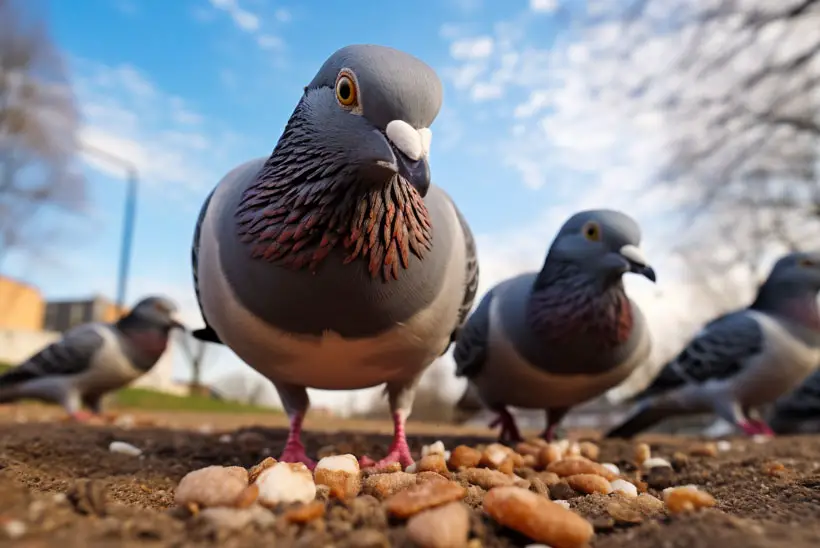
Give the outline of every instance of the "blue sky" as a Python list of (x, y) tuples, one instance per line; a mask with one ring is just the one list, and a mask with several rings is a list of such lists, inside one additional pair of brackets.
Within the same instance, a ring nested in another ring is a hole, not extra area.
[[(434, 181), (450, 192), (478, 235), (482, 268), (482, 289), (522, 269), (538, 267), (557, 226), (578, 207), (622, 207), (650, 225), (665, 213), (660, 201), (641, 193), (640, 205), (634, 193), (657, 159), (648, 134), (657, 130), (658, 120), (624, 120), (612, 106), (594, 102), (586, 85), (590, 50), (567, 26), (567, 5), (554, 0), (422, 0), (400, 3), (361, 0), (357, 2), (233, 0), (87, 0), (83, 2), (52, 1), (48, 15), (53, 36), (67, 58), (84, 121), (80, 136), (86, 143), (128, 158), (138, 167), (141, 178), (129, 302), (150, 291), (164, 292), (177, 300), (195, 324), (197, 317), (190, 280), (190, 242), (196, 215), (206, 194), (231, 167), (249, 158), (270, 154), (300, 94), (327, 55), (350, 43), (378, 43), (408, 51), (437, 69), (445, 84), (444, 108), (433, 126), (431, 165)], [(89, 214), (71, 222), (64, 238), (49, 251), (48, 262), (11, 257), (5, 270), (39, 286), (47, 297), (71, 297), (93, 293), (114, 294), (124, 188), (119, 170), (90, 157), (85, 165), (90, 191)], [(221, 355), (220, 369), (237, 366), (235, 359)], [(647, 236), (650, 251), (659, 241)]]

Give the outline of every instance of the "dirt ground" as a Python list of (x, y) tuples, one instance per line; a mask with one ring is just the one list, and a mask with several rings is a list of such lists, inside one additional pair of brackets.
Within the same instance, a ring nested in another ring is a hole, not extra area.
[[(175, 546), (410, 546), (402, 523), (387, 518), (378, 502), (361, 500), (359, 505), (330, 502), (325, 519), (302, 526), (278, 522), (266, 528), (252, 525), (234, 531), (217, 529), (174, 509), (173, 492), (178, 480), (191, 470), (210, 465), (253, 466), (269, 455), (278, 456), (287, 435), (279, 416), (136, 413), (120, 417), (120, 426), (77, 425), (61, 422), (57, 409), (33, 406), (0, 406), (0, 546)], [(674, 461), (674, 472), (650, 482), (649, 492), (658, 495), (665, 485), (696, 484), (716, 497), (716, 507), (688, 514), (637, 518), (627, 526), (609, 517), (604, 494), (570, 498), (571, 508), (591, 521), (597, 530), (591, 546), (598, 548), (687, 547), (820, 547), (820, 437), (782, 438), (762, 443), (747, 439), (731, 439), (731, 447), (715, 456), (680, 456), (695, 443), (692, 438), (645, 438), (655, 455)], [(380, 457), (389, 443), (390, 423), (317, 419), (307, 421), (305, 440), (310, 455), (331, 444), (341, 451)], [(474, 445), (491, 441), (488, 430), (416, 424), (409, 427), (411, 447), (417, 457), (422, 445), (441, 439), (449, 450), (459, 444)], [(525, 546), (535, 543), (494, 523), (475, 504), (470, 524), (471, 547)], [(631, 471), (634, 442), (602, 442), (599, 462), (613, 462), (625, 472)], [(140, 457), (109, 452), (111, 441), (124, 441), (144, 450)]]

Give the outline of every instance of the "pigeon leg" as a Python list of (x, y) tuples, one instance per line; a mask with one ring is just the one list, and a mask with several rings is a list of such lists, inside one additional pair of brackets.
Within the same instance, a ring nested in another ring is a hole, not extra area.
[(763, 419), (759, 412), (755, 409), (746, 410), (746, 416), (749, 417), (748, 421), (756, 431), (756, 435), (761, 435), (769, 437), (774, 437), (776, 434)]
[(403, 469), (415, 463), (410, 453), (405, 431), (406, 419), (410, 415), (417, 385), (420, 379), (420, 375), (409, 383), (388, 383), (386, 389), (394, 423), (394, 436), (387, 455), (379, 461), (374, 463), (369, 457), (364, 456), (359, 460), (362, 467), (374, 467), (378, 469), (382, 469), (399, 462)]
[(749, 419), (741, 406), (738, 402), (721, 400), (721, 404), (715, 406), (715, 410), (719, 416), (739, 427), (747, 436), (753, 436), (761, 433), (760, 427), (756, 422)]
[(274, 383), (290, 421), (290, 425), (288, 435), (283, 452), (278, 461), (292, 463), (301, 462), (312, 470), (316, 467), (316, 463), (306, 455), (305, 448), (301, 440), (302, 423), (306, 412), (309, 406), (309, 400), (307, 392), (304, 387), (281, 383)]
[(546, 410), (546, 429), (542, 432), (541, 437), (548, 442), (552, 442), (554, 438), (555, 430), (557, 428), (561, 421), (568, 411), (568, 408), (551, 408)]
[(519, 442), (523, 440), (514, 417), (505, 406), (498, 406), (493, 409), (498, 415), (496, 419), (489, 424), (489, 428), (494, 428), (500, 425), (501, 429), (499, 433), (499, 442)]
[(69, 413), (69, 417), (74, 421), (81, 423), (86, 423), (93, 419), (94, 414), (85, 410), (80, 409)]

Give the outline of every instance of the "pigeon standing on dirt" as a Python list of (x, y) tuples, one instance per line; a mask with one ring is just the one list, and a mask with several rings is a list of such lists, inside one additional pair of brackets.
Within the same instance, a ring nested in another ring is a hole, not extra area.
[(637, 305), (626, 296), (622, 275), (628, 272), (638, 273), (655, 282), (655, 274), (640, 249), (640, 228), (634, 220), (620, 211), (595, 210), (576, 213), (561, 228), (550, 249), (540, 272), (526, 273), (500, 283), (486, 294), (461, 331), (454, 350), (458, 376), (466, 377), (483, 403), (500, 416), (491, 426), (500, 424), (502, 441), (516, 441), (521, 439), (516, 423), (507, 406), (546, 410), (547, 426), (542, 436), (551, 441), (557, 425), (571, 407), (596, 397), (626, 379), (649, 355), (651, 342), (645, 320)]
[(177, 310), (175, 304), (164, 297), (152, 296), (139, 301), (133, 309), (113, 324), (91, 323), (81, 325), (68, 330), (61, 339), (47, 346), (29, 359), (0, 376), (0, 403), (7, 403), (22, 399), (37, 399), (60, 404), (75, 420), (84, 421), (92, 415), (82, 410), (83, 405), (89, 406), (94, 414), (101, 413), (101, 402), (104, 395), (125, 386), (151, 370), (167, 348), (170, 331), (174, 328), (184, 329), (183, 324), (176, 318)]
[(760, 419), (748, 416), (757, 408), (770, 403), (794, 389), (820, 365), (820, 317), (818, 313), (817, 294), (820, 289), (820, 254), (792, 253), (777, 261), (768, 278), (761, 286), (753, 303), (747, 308), (726, 314), (708, 323), (689, 343), (675, 359), (665, 365), (649, 387), (632, 399), (638, 402), (625, 422), (608, 433), (607, 437), (630, 437), (669, 417), (680, 415), (712, 412), (743, 430), (748, 435), (773, 435), (771, 428)]
[(769, 421), (769, 425), (776, 434), (820, 434), (820, 371), (816, 371), (805, 380), (797, 389), (778, 400), (774, 406)]
[(432, 124), (442, 104), (442, 84), (433, 69), (408, 53), (375, 45), (346, 46), (329, 57), (305, 90), (272, 154), (237, 167), (221, 180), (202, 208), (193, 243), (194, 280), (206, 327), (193, 335), (203, 340), (224, 343), (247, 363), (273, 381), (290, 420), (290, 431), (281, 460), (314, 466), (301, 441), (300, 432), (309, 403), (306, 387), (344, 391), (385, 384), (394, 421), (394, 440), (379, 467), (398, 462), (405, 466), (413, 463), (405, 437), (405, 426), (422, 372), (447, 349), (471, 307), (476, 292), (478, 273), (474, 242), (468, 226), (447, 193), (430, 183), (428, 159)]

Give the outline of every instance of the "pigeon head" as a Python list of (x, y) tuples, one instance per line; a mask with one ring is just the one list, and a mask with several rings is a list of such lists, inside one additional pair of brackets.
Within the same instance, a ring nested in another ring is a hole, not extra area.
[(655, 272), (648, 263), (640, 247), (641, 232), (637, 222), (626, 214), (612, 210), (590, 210), (577, 213), (568, 219), (560, 230), (548, 254), (547, 263), (569, 263), (605, 282), (619, 280), (623, 274), (630, 272), (642, 275), (654, 282), (656, 278)]
[(176, 305), (170, 300), (164, 297), (158, 296), (150, 296), (139, 301), (130, 312), (128, 315), (132, 320), (137, 320), (141, 323), (160, 328), (176, 328), (185, 329), (184, 325), (178, 318), (178, 311)]
[(779, 286), (791, 293), (798, 292), (815, 293), (820, 292), (820, 253), (813, 253), (797, 252), (788, 254), (779, 259), (773, 267), (765, 284)]
[(442, 83), (432, 68), (415, 57), (395, 49), (373, 45), (351, 45), (338, 50), (326, 60), (305, 90), (281, 137), (254, 184), (246, 191), (237, 211), (240, 237), (251, 246), (252, 256), (296, 268), (309, 267), (313, 270), (340, 243), (348, 252), (346, 263), (358, 257), (367, 260), (371, 276), (397, 277), (400, 266), (406, 268), (410, 252), (421, 258), (431, 245), (430, 223), (423, 199), (430, 186), (429, 150), (431, 139), (430, 125), (434, 122), (442, 103)]

